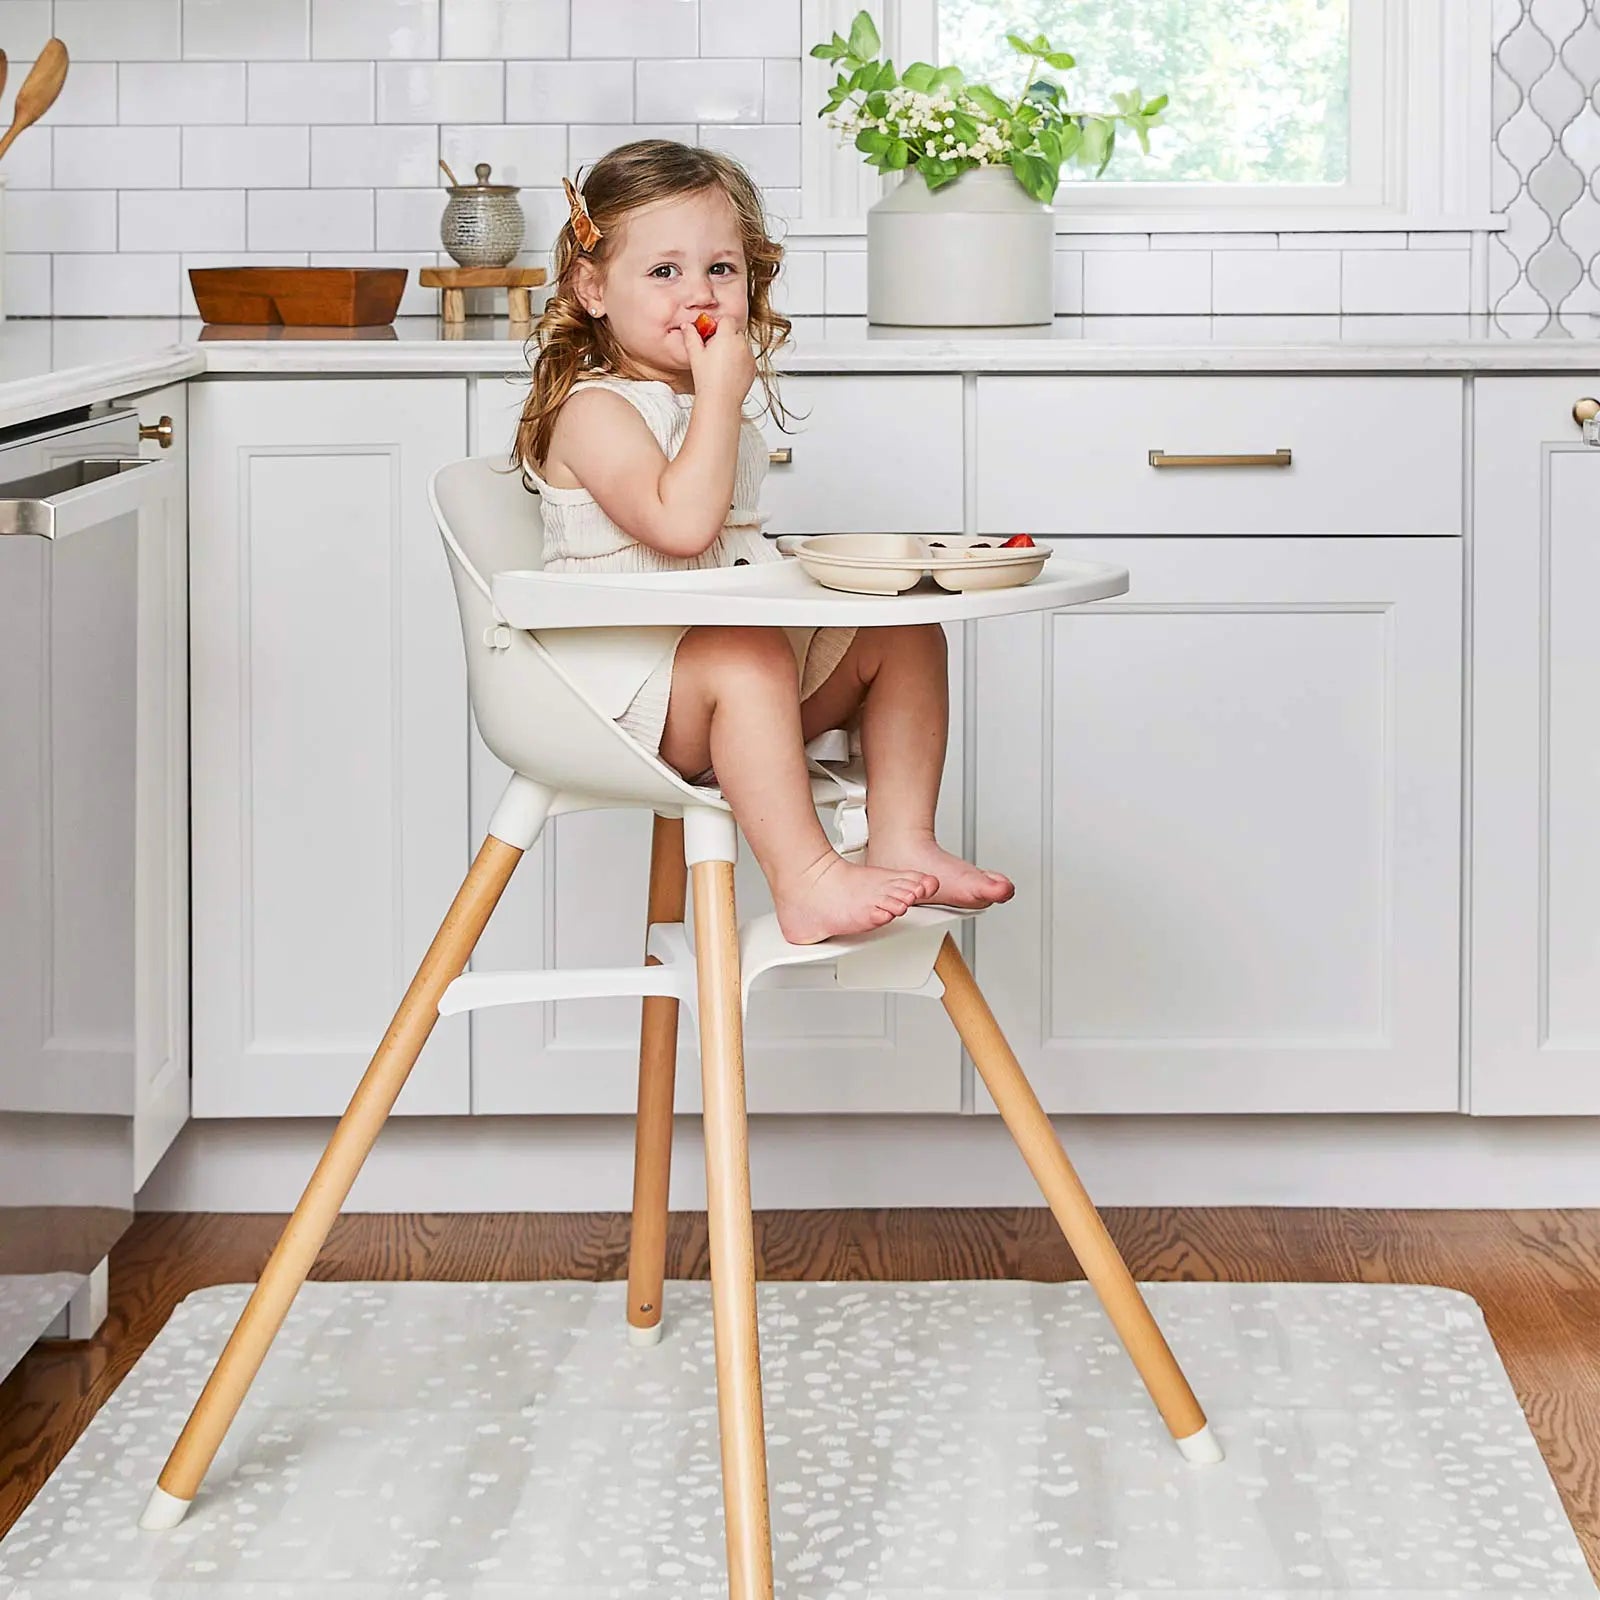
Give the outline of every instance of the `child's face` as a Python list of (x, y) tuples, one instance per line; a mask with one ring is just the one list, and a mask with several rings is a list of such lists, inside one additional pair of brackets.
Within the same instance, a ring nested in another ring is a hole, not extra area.
[(719, 322), (730, 317), (741, 327), (748, 317), (748, 271), (735, 212), (725, 193), (712, 189), (638, 209), (625, 222), (617, 251), (602, 274), (589, 262), (580, 267), (579, 293), (594, 313), (607, 317), (614, 336), (640, 366), (656, 374), (677, 376), (687, 372), (674, 331), (691, 328), (696, 316), (706, 312)]

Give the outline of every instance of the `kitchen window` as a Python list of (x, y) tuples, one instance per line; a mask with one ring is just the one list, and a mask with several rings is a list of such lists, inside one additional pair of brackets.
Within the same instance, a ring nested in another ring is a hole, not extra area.
[[(1170, 93), (1171, 105), (1146, 157), (1125, 133), (1104, 176), (1068, 166), (1058, 196), (1058, 231), (1468, 229), (1488, 226), (1490, 11), (1488, 0), (880, 0), (867, 5), (897, 66), (919, 59), (959, 65), (971, 76), (1010, 86), (1022, 66), (1004, 34), (1042, 32), (1082, 62), (1062, 76), (1076, 103), (1097, 106), (1122, 87)], [(805, 57), (802, 115), (817, 122), (806, 134), (803, 214), (847, 229), (883, 191), (884, 180), (814, 114), (834, 79), (832, 64)], [(861, 0), (804, 0), (804, 47), (848, 28)]]

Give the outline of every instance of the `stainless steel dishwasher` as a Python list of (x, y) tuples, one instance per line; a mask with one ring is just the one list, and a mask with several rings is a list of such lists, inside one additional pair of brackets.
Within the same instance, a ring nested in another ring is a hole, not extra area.
[(140, 459), (140, 418), (126, 408), (101, 415), (74, 415), (0, 441), (0, 1377), (48, 1330), (87, 1338), (104, 1315), (104, 1257), (132, 1217), (135, 1166), (131, 1145), (141, 1016), (136, 833), (149, 813), (149, 759), (141, 757), (141, 682), (150, 703), (141, 621), (141, 559), (167, 528), (164, 501), (179, 489), (170, 461)]

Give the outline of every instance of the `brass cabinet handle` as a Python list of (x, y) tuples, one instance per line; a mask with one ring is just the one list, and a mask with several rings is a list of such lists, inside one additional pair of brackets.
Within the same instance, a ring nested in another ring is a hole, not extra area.
[(1288, 467), (1292, 461), (1292, 451), (1286, 447), (1265, 454), (1171, 454), (1159, 449), (1152, 449), (1148, 455), (1149, 465), (1156, 468), (1213, 467)]
[(140, 426), (138, 435), (141, 441), (155, 440), (159, 442), (161, 448), (166, 449), (171, 447), (174, 441), (174, 425), (171, 415), (162, 415), (157, 423)]
[(769, 450), (769, 463), (775, 465), (792, 463), (793, 456), (792, 447), (782, 447)]

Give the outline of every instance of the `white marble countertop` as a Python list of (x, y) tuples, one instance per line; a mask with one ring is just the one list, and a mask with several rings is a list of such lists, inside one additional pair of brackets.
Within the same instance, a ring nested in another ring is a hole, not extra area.
[[(1366, 317), (1058, 317), (1050, 327), (994, 329), (902, 329), (869, 325), (864, 317), (796, 317), (790, 344), (777, 356), (780, 373), (893, 372), (1132, 373), (1251, 372), (1600, 372), (1600, 316), (1566, 320), (1574, 332), (1539, 338), (1542, 319), (1464, 316)], [(38, 319), (0, 324), (0, 428), (207, 373), (296, 374), (502, 374), (526, 371), (525, 340), (502, 319), (473, 319), (448, 336), (438, 318), (403, 318), (387, 328), (346, 330), (229, 328), (176, 319)]]

